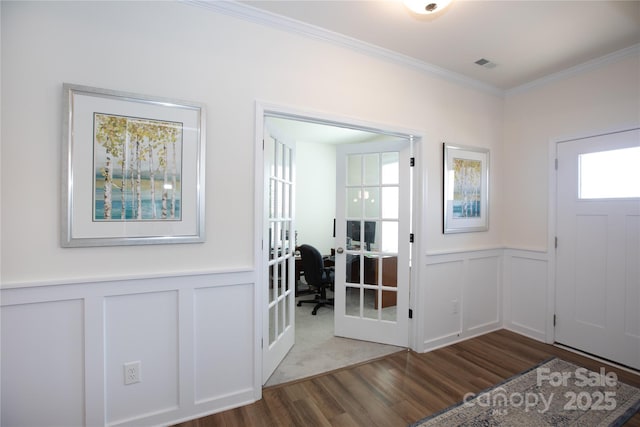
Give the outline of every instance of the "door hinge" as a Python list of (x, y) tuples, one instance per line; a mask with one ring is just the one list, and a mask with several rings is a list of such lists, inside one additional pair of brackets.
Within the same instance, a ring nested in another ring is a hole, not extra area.
[(415, 165), (415, 157), (411, 157), (410, 160), (410, 167), (414, 167)]
[(409, 240), (410, 243), (413, 243), (414, 241), (414, 234), (412, 233), (410, 233)]
[(558, 247), (558, 240), (557, 235), (554, 240), (554, 246), (556, 250)]
[(556, 324), (557, 318), (555, 313), (553, 316), (553, 325), (555, 328)]
[(558, 168), (558, 160), (556, 157), (555, 162), (555, 169), (557, 172)]
[(413, 317), (413, 313), (412, 309), (409, 309), (409, 319), (412, 319)]

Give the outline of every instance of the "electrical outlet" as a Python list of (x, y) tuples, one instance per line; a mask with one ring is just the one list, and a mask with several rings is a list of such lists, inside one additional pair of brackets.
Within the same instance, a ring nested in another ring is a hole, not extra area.
[(137, 383), (141, 381), (141, 361), (134, 361), (130, 362), (124, 364), (124, 384), (127, 385)]
[(459, 303), (457, 299), (453, 299), (455, 300), (452, 300), (452, 314), (458, 314), (459, 310)]

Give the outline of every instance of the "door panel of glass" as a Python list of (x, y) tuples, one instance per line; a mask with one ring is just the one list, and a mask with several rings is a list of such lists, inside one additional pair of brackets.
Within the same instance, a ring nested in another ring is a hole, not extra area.
[(265, 204), (268, 208), (266, 212), (263, 241), (263, 262), (266, 287), (265, 292), (265, 301), (266, 305), (263, 336), (263, 384), (268, 379), (294, 344), (294, 302), (295, 297), (294, 274), (295, 251), (293, 239), (294, 222), (293, 211), (294, 164), (295, 156), (294, 146), (265, 135), (264, 142)]
[[(408, 318), (397, 313), (408, 314), (410, 202), (409, 185), (409, 141), (402, 141), (385, 144), (358, 144), (337, 147), (337, 162), (336, 264), (335, 327), (336, 335), (397, 345), (407, 346), (408, 341)], [(400, 166), (403, 161), (406, 167)]]

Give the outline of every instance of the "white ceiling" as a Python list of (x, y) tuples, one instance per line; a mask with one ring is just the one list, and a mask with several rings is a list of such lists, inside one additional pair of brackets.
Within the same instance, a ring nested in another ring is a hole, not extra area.
[[(508, 1), (466, 0), (455, 0), (451, 6), (434, 15), (425, 16), (413, 14), (406, 9), (400, 0), (260, 0), (239, 2), (253, 8), (307, 24), (310, 31), (329, 30), (325, 33), (357, 41), (424, 63), (426, 67), (461, 77), (501, 91), (509, 90), (636, 45), (640, 42), (640, 1), (588, 1), (512, 0)], [(483, 57), (497, 65), (491, 69), (474, 64)]]

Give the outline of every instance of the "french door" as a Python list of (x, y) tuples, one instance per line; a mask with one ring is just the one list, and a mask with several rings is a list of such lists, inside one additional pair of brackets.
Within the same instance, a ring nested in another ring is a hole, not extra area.
[(266, 131), (264, 138), (264, 182), (267, 187), (264, 192), (264, 215), (262, 254), (263, 294), (263, 300), (267, 309), (263, 311), (263, 373), (262, 384), (266, 382), (294, 344), (295, 332), (294, 306), (295, 292), (294, 270), (295, 266), (294, 212), (295, 144), (275, 139)]
[(556, 318), (555, 341), (640, 370), (640, 171), (640, 129), (558, 143), (557, 204), (556, 298)]
[(410, 245), (410, 141), (403, 140), (394, 142), (342, 145), (337, 147), (336, 206), (335, 305), (335, 335), (350, 338), (402, 346), (408, 346), (408, 328)]

